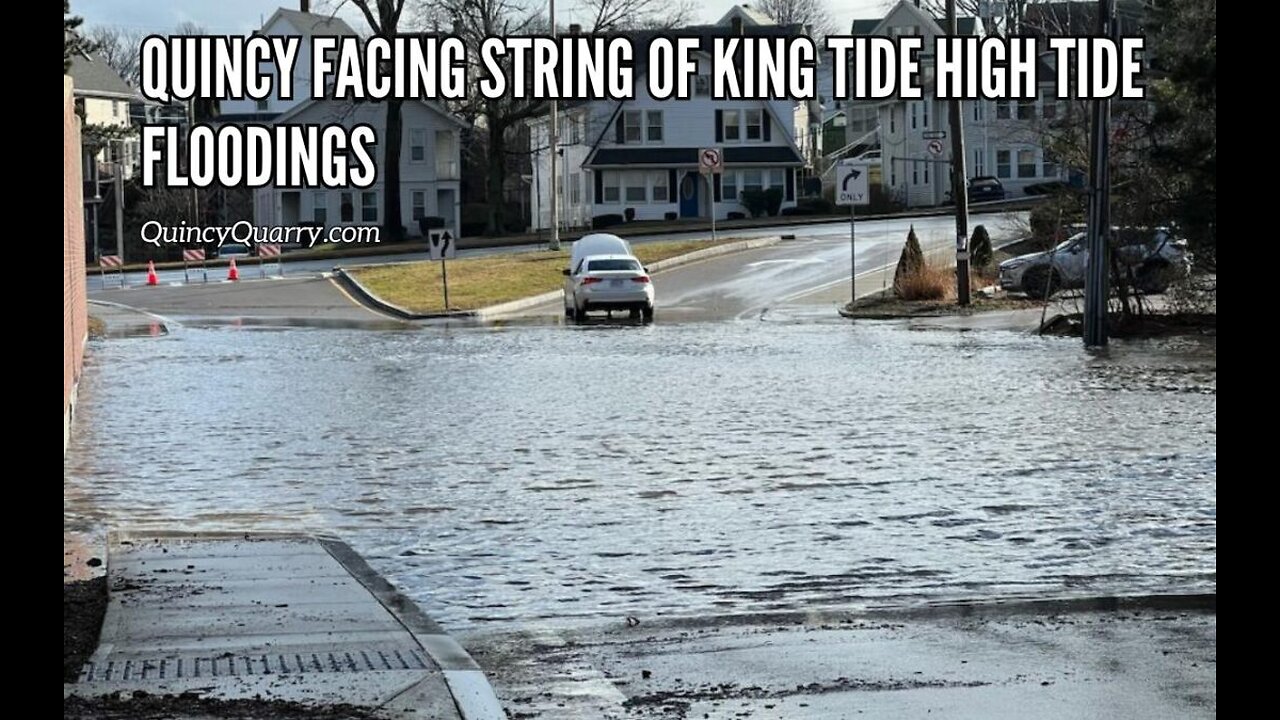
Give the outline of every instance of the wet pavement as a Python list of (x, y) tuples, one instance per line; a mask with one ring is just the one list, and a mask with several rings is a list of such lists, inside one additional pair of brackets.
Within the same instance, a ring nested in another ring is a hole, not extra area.
[(449, 629), (591, 622), (599, 619), (870, 606), (942, 599), (1212, 591), (1216, 585), (1216, 346), (1214, 338), (1115, 343), (1108, 355), (1086, 355), (1075, 341), (997, 332), (910, 331), (895, 323), (840, 320), (822, 311), (747, 321), (391, 331), (188, 326), (166, 338), (96, 342), (89, 355), (76, 431), (65, 462), (64, 517), (118, 528), (265, 529), (332, 532), (343, 538)]
[(1109, 611), (1049, 604), (970, 608), (960, 612), (875, 613), (864, 616), (820, 613), (728, 618), (704, 623), (616, 623), (587, 630), (474, 634), (464, 640), (480, 663), (500, 669), (493, 679), (511, 717), (524, 719), (697, 718), (733, 719), (958, 718), (966, 719), (1207, 718), (1216, 717), (1216, 617), (1212, 610), (1141, 606)]

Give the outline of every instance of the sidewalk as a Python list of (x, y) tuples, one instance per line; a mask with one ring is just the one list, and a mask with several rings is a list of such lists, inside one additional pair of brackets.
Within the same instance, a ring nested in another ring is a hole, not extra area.
[(88, 316), (102, 322), (104, 336), (110, 338), (147, 337), (156, 337), (167, 335), (169, 330), (164, 319), (159, 316), (138, 309), (112, 302), (90, 299), (88, 303)]
[(224, 700), (285, 701), (321, 706), (341, 704), (377, 710), (384, 717), (473, 720), (505, 718), (485, 676), (462, 648), (341, 541), (295, 536), (252, 537), (238, 536), (111, 537), (108, 562), (109, 598), (98, 647), (76, 682), (64, 686), (64, 696), (90, 697), (140, 690), (152, 696), (191, 693)]

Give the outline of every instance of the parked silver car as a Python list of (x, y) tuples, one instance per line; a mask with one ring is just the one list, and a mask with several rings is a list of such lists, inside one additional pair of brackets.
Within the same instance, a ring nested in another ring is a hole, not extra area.
[[(1132, 275), (1134, 288), (1146, 294), (1163, 293), (1173, 281), (1190, 273), (1192, 258), (1185, 240), (1175, 239), (1167, 228), (1113, 228), (1113, 252), (1122, 267)], [(1041, 298), (1051, 296), (1059, 290), (1084, 287), (1089, 254), (1087, 246), (1087, 232), (1078, 232), (1050, 250), (1019, 256), (1001, 263), (999, 267), (999, 285), (1003, 290), (1024, 293), (1031, 297)]]

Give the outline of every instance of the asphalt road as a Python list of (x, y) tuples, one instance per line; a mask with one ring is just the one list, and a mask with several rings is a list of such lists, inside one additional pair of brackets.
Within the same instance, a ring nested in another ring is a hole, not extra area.
[[(331, 271), (337, 265), (348, 267), (371, 264), (413, 262), (430, 259), (426, 253), (408, 253), (345, 258), (332, 258), (290, 262), (283, 265), (283, 277), (310, 277)], [(823, 237), (848, 239), (849, 224), (846, 220), (812, 225), (781, 225), (720, 231), (720, 235), (748, 238), (790, 233), (813, 238)], [(224, 267), (209, 267), (206, 273), (196, 266), (186, 271), (179, 269), (167, 269), (156, 272), (160, 285), (190, 284), (218, 283), (227, 278), (228, 269)], [(954, 227), (951, 217), (939, 216), (909, 219), (866, 221), (857, 225), (872, 236), (883, 228), (892, 228), (903, 235), (899, 242), (905, 238), (906, 230), (913, 222), (919, 230), (926, 227)], [(239, 263), (241, 281), (282, 275), (280, 264), (269, 263), (263, 269), (254, 261)], [(631, 236), (626, 239), (633, 244), (661, 241), (697, 239), (709, 237), (709, 231), (700, 230), (681, 233)], [(465, 249), (458, 252), (458, 257), (476, 257), (500, 253), (539, 250), (546, 244), (528, 244), (502, 247)], [(88, 289), (91, 294), (121, 288), (121, 274), (104, 275), (96, 271), (89, 274)], [(123, 273), (124, 287), (145, 286), (147, 274), (143, 271)], [(1001, 214), (976, 215), (971, 215), (971, 226), (984, 222), (991, 224), (992, 218), (1005, 216)]]
[[(658, 321), (667, 322), (743, 319), (771, 313), (809, 312), (814, 306), (825, 310), (848, 301), (851, 296), (849, 223), (837, 223), (786, 229), (797, 237), (777, 245), (711, 259), (654, 274)], [(954, 221), (948, 217), (871, 221), (858, 224), (855, 231), (856, 263), (859, 296), (882, 289), (892, 283), (892, 270), (909, 231), (913, 226), (924, 251), (939, 261), (949, 260), (953, 251)], [(995, 242), (1016, 237), (1018, 228), (1015, 215), (974, 216), (970, 225), (985, 224)], [(563, 311), (559, 300), (523, 311), (524, 316), (559, 316)], [(768, 232), (743, 233), (746, 238), (780, 234), (776, 228)], [(592, 322), (605, 317), (592, 315)]]

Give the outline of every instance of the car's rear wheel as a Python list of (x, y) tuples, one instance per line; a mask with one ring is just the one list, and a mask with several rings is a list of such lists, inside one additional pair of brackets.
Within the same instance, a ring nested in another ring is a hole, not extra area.
[(651, 323), (654, 318), (654, 308), (651, 304), (642, 308), (642, 317), (644, 323)]
[(1164, 293), (1172, 282), (1174, 274), (1173, 266), (1166, 262), (1150, 262), (1142, 266), (1136, 274), (1135, 283), (1137, 289), (1146, 294), (1157, 294)]
[(1026, 270), (1022, 280), (1022, 287), (1025, 294), (1031, 299), (1047, 299), (1053, 296), (1059, 289), (1060, 283), (1056, 272), (1046, 267), (1037, 267)]

